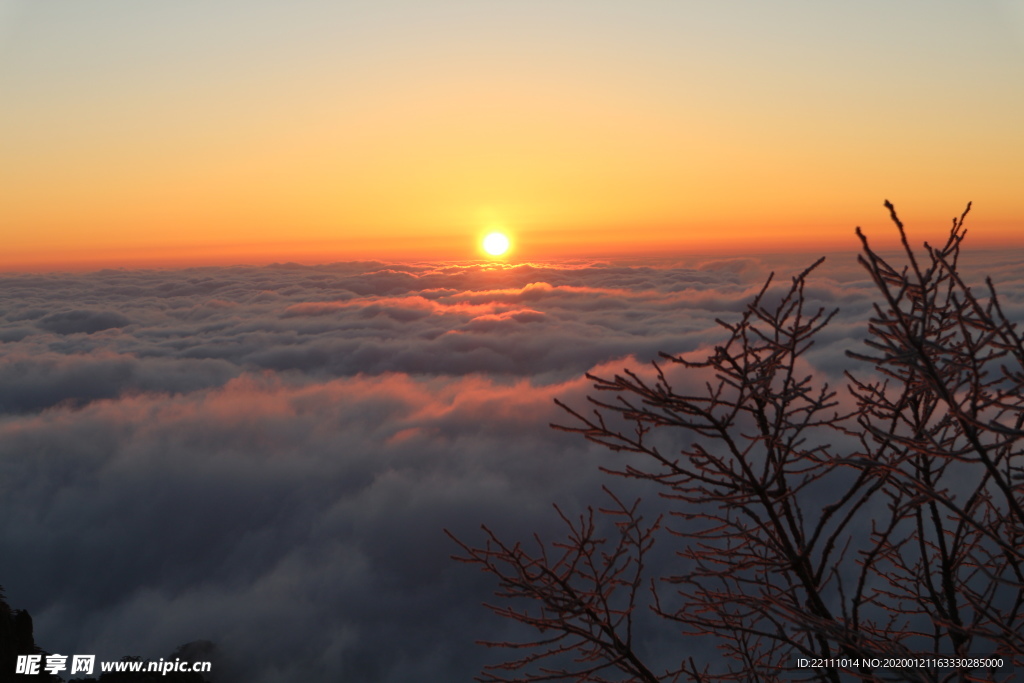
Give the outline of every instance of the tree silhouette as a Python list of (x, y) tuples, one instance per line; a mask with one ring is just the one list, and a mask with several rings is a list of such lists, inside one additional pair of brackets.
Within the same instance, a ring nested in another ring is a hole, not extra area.
[(34, 655), (40, 652), (34, 641), (32, 620), (29, 614), (23, 610), (12, 609), (6, 600), (3, 587), (0, 585), (0, 683), (11, 681), (25, 680), (25, 677), (16, 675), (16, 663), (18, 655)]
[[(537, 640), (486, 644), (520, 650), (518, 659), (484, 669), (480, 681), (542, 681), (1009, 680), (1024, 660), (1024, 344), (1015, 326), (1004, 314), (991, 279), (984, 294), (977, 294), (961, 280), (957, 265), (968, 208), (953, 224), (946, 245), (915, 254), (892, 204), (885, 202), (902, 241), (905, 266), (896, 266), (873, 249), (858, 227), (862, 264), (881, 294), (868, 325), (867, 351), (847, 354), (860, 368), (847, 373), (842, 393), (819, 379), (804, 356), (836, 311), (810, 310), (804, 287), (823, 259), (795, 277), (787, 289), (773, 288), (771, 276), (736, 322), (719, 321), (727, 338), (700, 361), (666, 354), (647, 373), (627, 370), (610, 378), (588, 375), (595, 388), (588, 412), (558, 402), (572, 420), (556, 427), (626, 455), (614, 475), (648, 482), (658, 494), (668, 517), (646, 524), (637, 506), (611, 495), (611, 505), (597, 514), (612, 522), (612, 532), (600, 534), (593, 510), (576, 520), (558, 511), (569, 532), (560, 543), (506, 544), (485, 527), (486, 544), (480, 548), (459, 540), (461, 559), (495, 575), (503, 603), (490, 609), (538, 630)], [(634, 622), (646, 607), (684, 636), (713, 639), (713, 653), (692, 654), (656, 671), (635, 641)], [(667, 570), (648, 561), (654, 541), (671, 543), (676, 559)], [(884, 660), (940, 657), (959, 660), (892, 668)], [(1004, 667), (988, 669), (969, 659), (980, 655), (1002, 657)]]

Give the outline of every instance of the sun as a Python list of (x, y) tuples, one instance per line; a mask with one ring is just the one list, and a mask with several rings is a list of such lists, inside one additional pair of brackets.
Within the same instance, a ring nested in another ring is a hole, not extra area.
[(510, 246), (510, 240), (506, 235), (500, 232), (492, 232), (483, 239), (482, 245), (485, 252), (492, 256), (500, 256), (506, 253)]

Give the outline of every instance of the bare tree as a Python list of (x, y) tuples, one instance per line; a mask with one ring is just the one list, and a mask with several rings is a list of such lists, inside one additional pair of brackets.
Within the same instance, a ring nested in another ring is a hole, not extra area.
[[(613, 475), (650, 482), (670, 517), (645, 526), (637, 504), (626, 505), (609, 492), (614, 530), (603, 538), (596, 531), (593, 511), (575, 521), (560, 512), (569, 536), (549, 547), (536, 537), (532, 554), (521, 544), (506, 545), (488, 530), (484, 548), (461, 542), (461, 559), (497, 576), (505, 605), (491, 606), (496, 613), (535, 628), (541, 637), (526, 643), (489, 643), (526, 653), (481, 675), (481, 681), (538, 681), (1011, 680), (1013, 666), (1024, 666), (1024, 346), (1015, 325), (1004, 315), (991, 280), (984, 295), (975, 294), (956, 269), (968, 209), (955, 220), (945, 245), (916, 256), (892, 205), (885, 202), (901, 238), (907, 264), (899, 268), (873, 250), (859, 228), (860, 259), (881, 294), (868, 327), (867, 353), (848, 353), (862, 371), (846, 373), (845, 396), (817, 378), (803, 357), (836, 312), (809, 308), (804, 286), (821, 259), (778, 291), (770, 278), (736, 322), (719, 321), (727, 338), (701, 361), (664, 353), (648, 374), (627, 370), (610, 378), (588, 375), (595, 389), (589, 412), (558, 403), (573, 419), (555, 426), (627, 455)], [(714, 639), (716, 660), (694, 654), (658, 671), (644, 661), (634, 635), (634, 618), (644, 608), (667, 620), (680, 635)], [(667, 570), (646, 561), (655, 540), (672, 543), (677, 559)], [(677, 389), (670, 370), (681, 369), (685, 377), (704, 379), (699, 391)], [(972, 659), (1001, 656), (1004, 667), (990, 670)]]

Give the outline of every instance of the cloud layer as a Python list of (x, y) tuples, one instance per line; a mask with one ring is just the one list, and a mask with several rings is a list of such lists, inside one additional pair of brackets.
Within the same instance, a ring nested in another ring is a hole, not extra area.
[[(457, 548), (442, 534), (445, 527), (471, 540), (482, 522), (513, 538), (552, 528), (554, 501), (573, 511), (594, 500), (605, 478), (596, 468), (616, 457), (546, 426), (561, 419), (553, 397), (580, 406), (589, 387), (581, 375), (709, 346), (723, 336), (715, 318), (734, 318), (773, 267), (784, 281), (808, 264), (803, 256), (687, 263), (572, 263), (516, 266), (348, 264), (0, 276), (0, 538), (4, 538), (2, 582), (12, 603), (32, 611), (40, 644), (55, 652), (162, 656), (187, 640), (212, 639), (223, 654), (219, 681), (469, 680), (484, 662), (502, 656), (472, 645), (477, 638), (501, 638), (509, 628), (479, 607), (494, 588), (488, 577), (448, 559)], [(849, 254), (830, 259), (810, 281), (811, 303), (843, 310), (808, 357), (820, 371), (837, 377), (864, 331), (872, 299), (869, 284)], [(972, 283), (991, 273), (1011, 316), (1024, 314), (1024, 279), (1020, 253), (968, 258), (964, 267)]]

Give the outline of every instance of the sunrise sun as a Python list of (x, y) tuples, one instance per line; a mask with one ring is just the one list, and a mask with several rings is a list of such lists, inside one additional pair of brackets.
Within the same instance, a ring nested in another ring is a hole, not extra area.
[(485, 252), (493, 256), (500, 256), (506, 253), (511, 245), (509, 239), (505, 234), (498, 232), (492, 232), (483, 239), (482, 245)]

